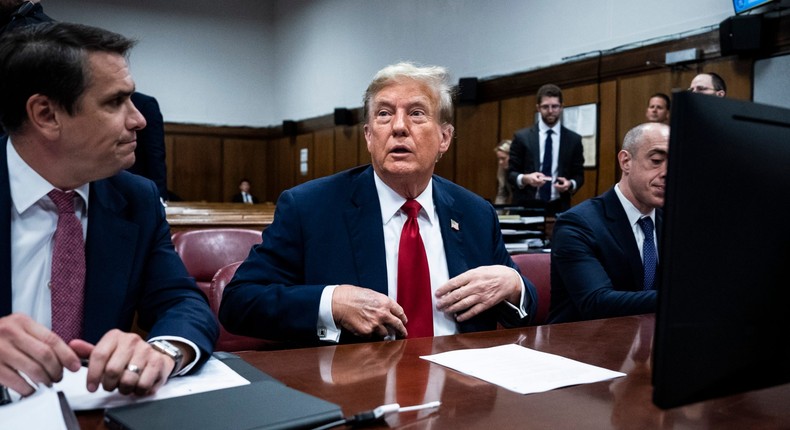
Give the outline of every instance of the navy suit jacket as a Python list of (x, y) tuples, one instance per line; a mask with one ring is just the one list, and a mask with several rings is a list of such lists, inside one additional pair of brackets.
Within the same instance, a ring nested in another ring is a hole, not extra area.
[[(227, 330), (241, 334), (266, 338), (318, 343), (317, 326), (320, 297), (325, 285), (350, 284), (369, 288), (386, 295), (388, 290), (384, 239), (379, 201), (372, 166), (363, 166), (306, 183), (284, 192), (278, 200), (273, 224), (264, 230), (262, 244), (254, 247), (225, 290), (219, 314), (220, 320)], [(478, 266), (501, 264), (518, 269), (505, 249), (495, 211), (490, 204), (478, 196), (438, 176), (433, 176), (433, 196), (439, 219), (450, 278)], [(497, 320), (508, 326), (529, 323), (536, 308), (536, 289), (525, 277), (526, 288), (525, 305), (529, 316), (522, 320), (517, 318), (516, 312), (504, 302), (468, 321), (458, 325), (461, 332), (496, 329)], [(348, 331), (344, 329), (341, 342), (358, 341)], [(451, 228), (451, 219), (458, 223), (458, 230)]]
[[(520, 188), (517, 179), (519, 174), (526, 174), (539, 171), (542, 160), (540, 158), (539, 127), (537, 123), (532, 127), (518, 130), (515, 134), (511, 144), (508, 173), (508, 180), (513, 186), (513, 205), (526, 205), (536, 199), (537, 188), (529, 186)], [(584, 185), (584, 161), (583, 148), (580, 135), (562, 126), (560, 133), (560, 151), (558, 157), (558, 176), (577, 182), (574, 193)], [(560, 193), (560, 210), (564, 211), (570, 208), (571, 192)]]
[[(202, 351), (202, 359), (208, 359), (218, 334), (218, 327), (205, 297), (196, 286), (173, 247), (168, 224), (154, 182), (124, 171), (115, 176), (91, 183), (88, 210), (88, 230), (86, 238), (86, 261), (85, 318), (83, 324), (83, 339), (94, 344), (111, 328), (130, 331), (136, 311), (140, 328), (149, 332), (149, 337), (164, 335), (179, 336), (193, 341)], [(0, 252), (0, 317), (12, 313), (10, 219), (12, 207), (6, 151), (6, 139), (0, 139)]]
[[(613, 188), (600, 196), (588, 200), (563, 213), (558, 217), (552, 233), (551, 286), (551, 302), (548, 322), (553, 323), (595, 319), (656, 312), (656, 290), (643, 290), (643, 264), (633, 232), (624, 209)], [(656, 233), (660, 239), (662, 220), (662, 209), (656, 209)]]

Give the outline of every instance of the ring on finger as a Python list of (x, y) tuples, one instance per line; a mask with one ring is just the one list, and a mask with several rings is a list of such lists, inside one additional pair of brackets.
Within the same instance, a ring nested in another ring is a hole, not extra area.
[(130, 363), (130, 364), (127, 365), (126, 370), (128, 371), (139, 375), (141, 370), (138, 366)]

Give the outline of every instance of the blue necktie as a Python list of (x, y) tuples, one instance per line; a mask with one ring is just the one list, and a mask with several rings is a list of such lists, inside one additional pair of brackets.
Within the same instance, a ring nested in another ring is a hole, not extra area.
[(643, 217), (637, 222), (644, 234), (643, 251), (644, 281), (644, 290), (650, 290), (655, 288), (655, 280), (657, 264), (657, 253), (654, 240), (654, 225), (652, 219), (649, 217)]
[[(545, 146), (542, 167), (542, 173), (546, 176), (552, 177), (552, 166), (553, 162), (552, 149), (552, 136), (553, 130), (549, 129), (546, 133)], [(542, 201), (550, 201), (551, 197), (552, 185), (552, 181), (547, 181), (539, 188), (539, 196)]]

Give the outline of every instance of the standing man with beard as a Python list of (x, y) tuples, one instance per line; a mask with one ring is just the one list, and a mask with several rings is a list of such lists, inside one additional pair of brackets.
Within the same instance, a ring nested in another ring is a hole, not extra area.
[(618, 159), (622, 174), (620, 182), (602, 195), (586, 201), (559, 216), (553, 231), (551, 270), (551, 300), (549, 323), (555, 323), (604, 318), (655, 312), (658, 256), (657, 228), (661, 228), (668, 154), (669, 126), (659, 123), (645, 123), (634, 128), (626, 134)]
[(514, 187), (513, 204), (527, 206), (536, 201), (544, 201), (549, 215), (570, 209), (571, 195), (580, 189), (584, 182), (584, 161), (583, 148), (580, 135), (562, 126), (561, 121), (563, 106), (562, 92), (558, 86), (551, 84), (545, 84), (537, 92), (537, 108), (540, 113), (540, 121), (532, 127), (519, 130), (515, 133), (510, 150), (508, 180)]

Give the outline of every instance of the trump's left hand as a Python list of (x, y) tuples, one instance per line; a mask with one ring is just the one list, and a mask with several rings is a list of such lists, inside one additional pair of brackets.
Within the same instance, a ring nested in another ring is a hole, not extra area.
[(483, 312), (505, 300), (518, 306), (521, 295), (521, 279), (516, 271), (506, 266), (500, 265), (484, 266), (469, 270), (460, 275), (453, 278), (436, 290), (437, 308), (443, 312), (453, 314), (458, 322), (465, 321)]

